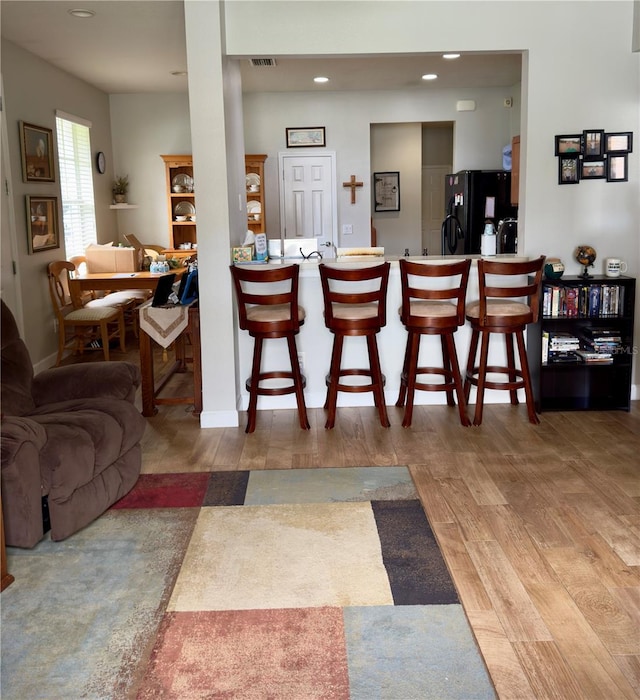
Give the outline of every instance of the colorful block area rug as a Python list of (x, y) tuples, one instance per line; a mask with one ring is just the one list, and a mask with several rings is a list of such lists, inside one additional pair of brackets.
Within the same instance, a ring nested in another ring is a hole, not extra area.
[(63, 542), (44, 540), (32, 550), (8, 549), (9, 568), (16, 581), (2, 593), (2, 661), (1, 694), (2, 700), (105, 698), (328, 700), (332, 699), (465, 700), (495, 698), (494, 690), (406, 467), (328, 469), (143, 475), (134, 489), (96, 522)]

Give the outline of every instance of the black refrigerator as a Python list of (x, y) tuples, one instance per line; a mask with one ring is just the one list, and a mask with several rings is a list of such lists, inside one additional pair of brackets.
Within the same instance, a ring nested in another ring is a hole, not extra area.
[(517, 216), (517, 207), (510, 205), (511, 172), (499, 170), (492, 171), (466, 170), (453, 174), (446, 175), (445, 186), (445, 216), (442, 226), (442, 255), (479, 254), (481, 251), (481, 238), (486, 220), (490, 219), (496, 228), (500, 220)]

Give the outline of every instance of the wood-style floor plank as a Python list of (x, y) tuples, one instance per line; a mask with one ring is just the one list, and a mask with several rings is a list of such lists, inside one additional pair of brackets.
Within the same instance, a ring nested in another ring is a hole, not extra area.
[[(525, 405), (491, 404), (485, 406), (482, 426), (465, 428), (460, 425), (457, 408), (445, 406), (415, 406), (412, 427), (402, 428), (402, 410), (388, 405), (391, 428), (381, 428), (375, 408), (339, 408), (334, 430), (324, 430), (325, 411), (309, 409), (310, 431), (300, 430), (296, 411), (259, 411), (257, 429), (251, 436), (244, 433), (246, 414), (241, 414), (238, 428), (203, 429), (184, 406), (160, 406), (157, 415), (149, 419), (143, 442), (143, 473), (194, 471), (407, 465), (411, 474), (500, 699), (640, 700), (640, 445), (640, 404), (634, 401), (631, 411), (543, 413), (537, 426), (528, 422)], [(137, 350), (124, 356), (114, 350), (113, 358), (137, 360)], [(81, 361), (101, 361), (101, 354), (86, 353)], [(188, 372), (176, 381), (189, 381)]]

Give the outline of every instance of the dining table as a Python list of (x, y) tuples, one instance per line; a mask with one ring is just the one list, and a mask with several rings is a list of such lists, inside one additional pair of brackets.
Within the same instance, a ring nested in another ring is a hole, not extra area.
[(115, 272), (81, 273), (76, 272), (70, 280), (71, 292), (84, 292), (98, 290), (122, 291), (130, 289), (143, 289), (155, 291), (159, 279), (168, 274), (175, 274), (177, 281), (188, 269), (184, 267), (179, 267), (163, 273), (153, 273), (148, 271), (130, 272)]

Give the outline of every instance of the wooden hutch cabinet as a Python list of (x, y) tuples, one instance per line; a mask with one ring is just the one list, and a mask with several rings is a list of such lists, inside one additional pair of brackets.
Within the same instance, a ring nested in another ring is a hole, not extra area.
[(246, 188), (247, 210), (247, 228), (254, 233), (266, 233), (264, 181), (264, 165), (267, 155), (262, 154), (258, 155), (245, 155)]
[(173, 251), (183, 251), (186, 244), (197, 245), (196, 224), (195, 193), (194, 187), (192, 155), (161, 155), (165, 164), (169, 230), (169, 239), (168, 250)]

